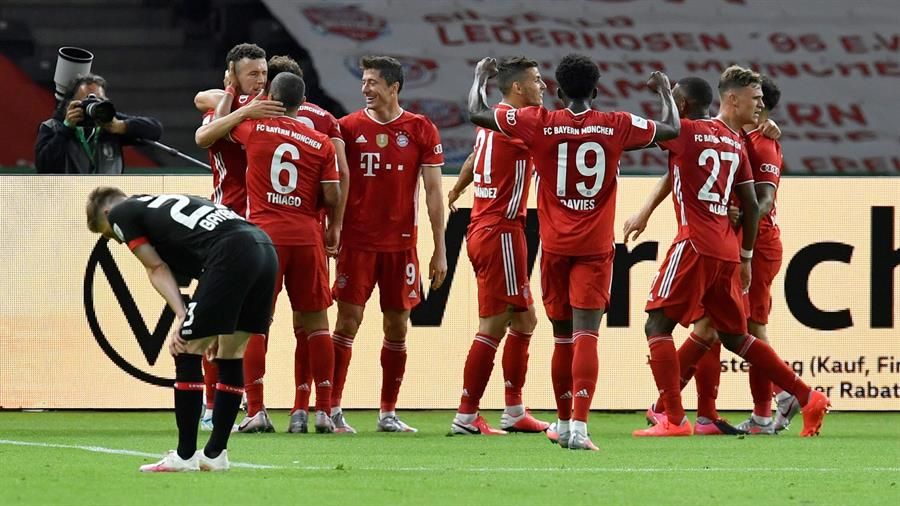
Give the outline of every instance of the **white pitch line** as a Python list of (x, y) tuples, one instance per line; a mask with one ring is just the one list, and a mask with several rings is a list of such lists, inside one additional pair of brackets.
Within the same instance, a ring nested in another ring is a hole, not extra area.
[[(559, 467), (480, 467), (462, 468), (432, 467), (365, 467), (347, 466), (339, 470), (334, 466), (286, 466), (231, 462), (232, 467), (263, 470), (336, 471), (334, 470), (380, 472), (479, 472), (534, 473), (540, 472), (585, 473), (722, 473), (749, 472), (774, 473), (797, 472), (838, 473), (851, 472), (873, 472), (900, 473), (900, 467), (865, 467), (848, 469), (829, 467), (810, 468), (804, 467), (753, 467), (745, 468), (711, 467), (653, 468), (627, 467), (616, 468), (606, 467), (583, 467), (579, 468)], [(148, 458), (159, 458), (160, 454), (123, 449), (116, 449), (97, 446), (58, 444), (0, 439), (0, 445), (82, 450), (97, 453), (143, 457)]]

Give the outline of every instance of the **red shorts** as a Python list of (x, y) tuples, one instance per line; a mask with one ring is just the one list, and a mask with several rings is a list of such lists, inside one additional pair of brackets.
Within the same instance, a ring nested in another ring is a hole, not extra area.
[(284, 284), (293, 311), (308, 312), (314, 312), (324, 310), (331, 306), (333, 301), (329, 287), (329, 277), (327, 261), (324, 249), (322, 245), (310, 246), (291, 246), (275, 245), (278, 258), (278, 270), (275, 288), (275, 300)]
[(688, 239), (672, 244), (666, 258), (653, 280), (645, 311), (662, 309), (666, 316), (686, 327), (705, 315), (709, 316), (715, 329), (728, 334), (744, 335), (747, 331), (746, 314), (744, 310), (743, 293), (740, 278), (740, 264), (698, 254)]
[(364, 306), (370, 297), (377, 282), (379, 288), (381, 310), (412, 310), (421, 300), (421, 282), (416, 248), (395, 252), (379, 252), (354, 249), (343, 246), (339, 254), (336, 271), (336, 279), (333, 289), (333, 295), (339, 301), (356, 305)]
[(781, 259), (780, 255), (775, 258), (767, 258), (757, 252), (752, 261), (751, 283), (749, 293), (745, 295), (744, 300), (745, 312), (750, 320), (763, 325), (767, 324), (772, 305), (771, 286), (781, 266)]
[(476, 275), (478, 295), (479, 316), (483, 318), (503, 313), (512, 305), (514, 311), (524, 311), (533, 304), (527, 272), (527, 246), (524, 230), (521, 226), (494, 226), (480, 228), (467, 234), (467, 252)]
[(609, 304), (613, 270), (614, 250), (602, 255), (580, 256), (563, 256), (541, 250), (541, 281), (543, 302), (548, 317), (553, 320), (568, 320), (572, 318), (572, 308), (589, 310), (596, 309), (606, 311)]

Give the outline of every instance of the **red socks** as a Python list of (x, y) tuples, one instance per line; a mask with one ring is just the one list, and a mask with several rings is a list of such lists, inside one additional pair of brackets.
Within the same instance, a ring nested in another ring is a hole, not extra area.
[(263, 378), (265, 374), (266, 336), (263, 334), (252, 334), (249, 340), (244, 354), (243, 363), (243, 373), (245, 385), (245, 391), (247, 398), (247, 415), (251, 417), (256, 415), (263, 407), (264, 403), (263, 384)]
[(354, 337), (339, 333), (335, 331), (332, 336), (334, 363), (334, 369), (332, 391), (332, 407), (337, 407), (341, 406), (341, 399), (352, 354), (352, 348)]
[(553, 354), (551, 360), (551, 377), (557, 408), (558, 420), (570, 420), (572, 415), (572, 404), (574, 340), (570, 335), (556, 335)]
[(598, 376), (599, 362), (597, 350), (598, 342), (598, 335), (597, 331), (579, 330), (573, 333), (574, 345), (574, 351), (572, 361), (572, 372), (574, 396), (574, 408), (573, 419), (579, 421), (586, 422), (595, 390)]
[(669, 422), (677, 426), (681, 424), (685, 415), (681, 400), (680, 368), (678, 358), (673, 339), (671, 335), (648, 336), (648, 343), (650, 351), (650, 365), (660, 396), (664, 402), (666, 412)]
[(532, 334), (509, 329), (504, 347), (502, 358), (502, 365), (505, 389), (505, 405), (510, 406), (522, 405), (522, 389), (524, 385), (527, 371), (529, 355), (528, 348)]
[(405, 342), (392, 342), (385, 339), (381, 353), (382, 378), (381, 404), (380, 408), (382, 412), (395, 411), (399, 391), (405, 371), (407, 356)]
[[(709, 349), (696, 334), (692, 333), (690, 335), (679, 348), (677, 352), (677, 356), (679, 365), (680, 389), (682, 389), (689, 383), (695, 372), (698, 363), (705, 355)], [(661, 394), (655, 405), (655, 411), (659, 413), (664, 412), (666, 404), (665, 400)]]
[(738, 349), (733, 351), (752, 364), (751, 370), (756, 367), (774, 383), (795, 396), (803, 407), (808, 402), (811, 389), (781, 359), (768, 344), (748, 334), (744, 336)]
[(294, 405), (291, 412), (300, 410), (304, 411), (308, 411), (312, 377), (309, 366), (309, 351), (307, 337), (305, 331), (301, 328), (294, 328), (295, 339), (296, 337), (294, 370), (295, 382), (295, 396)]
[(704, 417), (710, 420), (715, 420), (719, 418), (716, 407), (716, 402), (721, 373), (720, 354), (721, 356), (721, 343), (716, 341), (704, 355), (696, 365), (695, 375), (696, 387), (698, 396), (697, 417)]
[(203, 374), (205, 389), (205, 404), (207, 409), (213, 409), (216, 386), (218, 379), (218, 369), (215, 362), (207, 360), (205, 353), (202, 357)]
[[(477, 333), (473, 340), (468, 353), (464, 368), (463, 390), (458, 411), (464, 414), (475, 414), (478, 410), (480, 401), (483, 395), (492, 372), (496, 352), (500, 341), (486, 334)], [(506, 356), (504, 351), (504, 361)]]
[(316, 410), (327, 412), (330, 416), (332, 393), (332, 381), (334, 374), (334, 348), (331, 335), (327, 329), (320, 329), (310, 333), (307, 338), (310, 372), (315, 383), (316, 393)]

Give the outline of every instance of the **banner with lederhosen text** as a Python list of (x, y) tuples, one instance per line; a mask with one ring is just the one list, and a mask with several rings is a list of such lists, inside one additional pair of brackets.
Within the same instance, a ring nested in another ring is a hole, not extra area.
[[(208, 176), (5, 176), (0, 179), (0, 275), (0, 408), (170, 408), (174, 363), (163, 347), (173, 316), (147, 279), (146, 272), (126, 246), (100, 239), (85, 228), (84, 204), (89, 191), (100, 185), (116, 185), (128, 193), (187, 193), (207, 196), (211, 183)], [(785, 177), (779, 191), (779, 219), (784, 245), (783, 266), (773, 284), (774, 305), (767, 331), (774, 347), (804, 381), (828, 394), (837, 410), (900, 410), (900, 349), (896, 327), (900, 325), (900, 178), (795, 178)], [(444, 287), (437, 291), (424, 290), (424, 302), (413, 312), (408, 341), (409, 356), (399, 409), (458, 407), (463, 366), (478, 324), (475, 276), (465, 251), (464, 237), (472, 202), (471, 191), (461, 196), (458, 213), (448, 214), (446, 235), (450, 270)], [(651, 282), (674, 236), (675, 220), (670, 201), (661, 205), (637, 243), (617, 246), (611, 306), (600, 327), (600, 372), (594, 409), (644, 409), (657, 395), (647, 362), (643, 309)], [(540, 303), (539, 255), (534, 195), (530, 196), (527, 235), (533, 268), (531, 277), (539, 323), (531, 342), (524, 402), (535, 409), (555, 407), (549, 373), (553, 341), (551, 328)], [(343, 400), (347, 408), (377, 408), (381, 381), (379, 358), (382, 338), (377, 289), (358, 334)], [(289, 304), (283, 294), (278, 301), (269, 339), (265, 384), (266, 406), (286, 409), (293, 404), (294, 338)], [(718, 403), (721, 409), (747, 409), (752, 405), (747, 382), (747, 363), (723, 349)], [(652, 177), (621, 177), (615, 227), (619, 241), (624, 220), (638, 210), (656, 182)], [(433, 250), (424, 197), (421, 191), (418, 250), (421, 266), (427, 266)], [(486, 409), (503, 407), (503, 381), (498, 363), (481, 405)], [(693, 383), (683, 397), (688, 408), (696, 404)], [(680, 327), (674, 333), (679, 344), (689, 333)], [(189, 297), (196, 285), (192, 283), (181, 290)], [(445, 190), (455, 178), (443, 177)], [(333, 325), (335, 307), (328, 312)]]
[[(595, 106), (608, 110), (622, 110), (657, 118), (657, 98), (643, 86), (652, 70), (666, 71), (673, 82), (682, 77), (700, 76), (715, 86), (722, 70), (732, 63), (749, 66), (774, 78), (784, 95), (773, 117), (784, 129), (785, 172), (791, 174), (900, 174), (900, 136), (894, 125), (900, 111), (895, 91), (900, 83), (900, 12), (895, 1), (796, 0), (788, 2), (765, 0), (508, 0), (491, 2), (479, 0), (422, 1), (412, 0), (370, 0), (363, 2), (313, 2), (297, 0), (263, 0), (271, 12), (308, 51), (325, 90), (349, 111), (363, 107), (358, 62), (361, 55), (382, 54), (397, 57), (404, 65), (405, 81), (400, 100), (406, 109), (427, 115), (440, 128), (448, 166), (459, 166), (471, 150), (474, 132), (465, 119), (466, 100), (476, 61), (485, 56), (501, 57), (523, 55), (539, 61), (542, 74), (549, 87), (544, 100), (548, 107), (558, 107), (554, 69), (560, 58), (571, 52), (588, 55), (596, 61), (602, 73)], [(662, 173), (666, 168), (666, 157), (656, 150), (627, 153), (622, 160), (622, 173)], [(495, 89), (491, 99), (500, 100)]]

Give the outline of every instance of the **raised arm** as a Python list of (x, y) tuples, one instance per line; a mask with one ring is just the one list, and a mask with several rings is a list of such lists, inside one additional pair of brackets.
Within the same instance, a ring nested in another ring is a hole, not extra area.
[(636, 240), (645, 229), (652, 214), (662, 201), (669, 195), (672, 190), (671, 181), (668, 174), (664, 174), (659, 179), (653, 190), (639, 211), (627, 219), (624, 225), (624, 243), (628, 244), (629, 240)]
[(487, 103), (487, 98), (486, 85), (488, 80), (497, 74), (497, 61), (493, 58), (487, 57), (478, 62), (476, 66), (474, 81), (468, 95), (468, 110), (471, 122), (476, 125), (496, 131), (500, 131), (494, 118), (493, 111)]
[(447, 272), (447, 264), (445, 238), (445, 227), (441, 183), (441, 169), (437, 166), (422, 166), (422, 175), (426, 193), (426, 204), (433, 234), (434, 252), (429, 265), (429, 277), (431, 281), (431, 289), (437, 289), (442, 285)]
[(473, 151), (467, 158), (462, 166), (461, 170), (455, 183), (453, 188), (448, 193), (448, 206), (452, 213), (458, 210), (454, 204), (457, 199), (464, 193), (466, 189), (472, 182), (474, 178), (474, 168), (475, 152)]
[(225, 92), (224, 90), (218, 89), (209, 89), (197, 93), (194, 98), (194, 103), (197, 110), (204, 113), (209, 110), (217, 107)]
[(660, 106), (662, 113), (659, 121), (655, 121), (656, 127), (655, 134), (653, 142), (660, 142), (676, 138), (680, 132), (680, 117), (672, 94), (671, 87), (668, 77), (663, 73), (655, 70), (651, 75), (647, 85), (658, 94), (660, 101)]
[[(268, 118), (283, 115), (285, 110), (281, 102), (261, 99), (262, 93), (258, 95), (245, 106), (235, 111), (230, 111), (231, 104), (233, 96), (225, 92), (216, 109), (216, 118), (210, 122), (199, 127), (195, 134), (195, 141), (198, 147), (207, 148), (219, 140), (227, 136), (232, 129), (246, 119), (253, 119)], [(219, 117), (220, 112), (226, 112), (223, 116)]]

